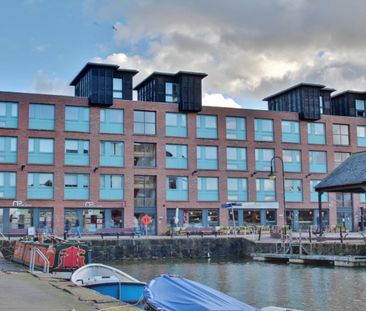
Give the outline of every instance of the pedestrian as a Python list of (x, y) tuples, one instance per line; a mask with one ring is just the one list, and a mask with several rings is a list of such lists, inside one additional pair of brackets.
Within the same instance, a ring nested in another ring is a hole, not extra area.
[(70, 223), (69, 219), (66, 219), (64, 227), (64, 239), (66, 240), (69, 234), (70, 228)]
[(136, 216), (134, 216), (133, 221), (133, 230), (134, 234), (138, 236), (139, 238), (140, 234), (139, 225), (138, 220)]
[(81, 231), (79, 219), (76, 219), (75, 224), (75, 234), (79, 237), (77, 238), (81, 238)]

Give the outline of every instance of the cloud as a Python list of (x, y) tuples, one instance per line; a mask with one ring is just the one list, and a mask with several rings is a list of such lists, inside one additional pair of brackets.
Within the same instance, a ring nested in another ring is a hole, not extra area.
[(222, 107), (231, 108), (243, 108), (231, 98), (226, 98), (221, 94), (216, 93), (214, 94), (209, 94), (205, 93), (203, 97), (203, 105), (206, 106)]
[(69, 86), (67, 82), (62, 80), (51, 74), (45, 72), (41, 70), (39, 70), (32, 84), (32, 92), (45, 94), (62, 95), (73, 95), (73, 87)]
[(39, 45), (38, 45), (34, 47), (34, 51), (39, 52), (37, 53), (42, 53), (46, 51), (48, 47), (48, 45), (46, 44), (41, 44)]
[(248, 105), (239, 98), (255, 98), (258, 102), (264, 97), (292, 85), (302, 82), (321, 83), (339, 90), (350, 89), (365, 89), (366, 73), (366, 42), (365, 38), (366, 20), (364, 16), (366, 5), (365, 0), (327, 0), (314, 2), (310, 0), (277, 0), (269, 1), (209, 0), (189, 0), (181, 1), (165, 0), (117, 1), (109, 0), (102, 5), (95, 1), (88, 2), (88, 14), (94, 14), (92, 18), (112, 18), (117, 30), (113, 32), (116, 52), (106, 57), (97, 57), (98, 61), (115, 62), (126, 67), (141, 70), (136, 80), (140, 79), (153, 71), (164, 71), (173, 72), (184, 70), (206, 72), (209, 76), (203, 80), (204, 92), (210, 94), (221, 94), (236, 98), (238, 103), (246, 107), (255, 107), (255, 104)]

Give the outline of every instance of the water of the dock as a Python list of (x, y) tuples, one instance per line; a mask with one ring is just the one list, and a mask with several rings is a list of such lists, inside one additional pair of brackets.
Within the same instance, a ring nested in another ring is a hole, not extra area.
[(75, 286), (71, 283), (67, 281), (48, 277), (38, 277), (25, 271), (23, 267), (9, 262), (0, 257), (0, 311), (93, 311), (112, 308), (115, 311), (132, 311), (141, 310), (131, 306), (124, 305), (118, 308), (119, 302), (113, 301), (113, 298), (99, 294), (89, 289)]

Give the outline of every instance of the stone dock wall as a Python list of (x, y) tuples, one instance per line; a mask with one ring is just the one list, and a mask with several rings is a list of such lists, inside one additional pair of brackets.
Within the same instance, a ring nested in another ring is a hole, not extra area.
[[(276, 253), (276, 243), (272, 242), (258, 242), (249, 240), (242, 237), (192, 237), (188, 238), (155, 238), (149, 239), (141, 238), (94, 240), (84, 241), (89, 244), (92, 251), (92, 258), (93, 262), (105, 262), (128, 259), (153, 259), (176, 258), (222, 258), (226, 257), (237, 258), (244, 258), (249, 256), (254, 253)], [(327, 242), (323, 243), (304, 244), (306, 250), (311, 250), (311, 254), (315, 255), (366, 256), (366, 244), (362, 243), (353, 243), (349, 242), (342, 244), (338, 242)], [(0, 241), (0, 249), (5, 257), (10, 253), (11, 249), (15, 242), (13, 241)], [(282, 243), (277, 243), (277, 249), (280, 249)]]

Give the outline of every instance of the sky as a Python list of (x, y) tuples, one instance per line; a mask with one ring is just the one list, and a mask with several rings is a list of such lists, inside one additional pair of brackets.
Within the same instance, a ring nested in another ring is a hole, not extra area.
[(280, 90), (301, 82), (319, 83), (341, 91), (349, 89), (366, 91), (366, 0), (157, 0), (2, 0), (0, 14), (0, 91), (27, 92), (73, 95), (73, 88), (68, 84), (88, 61), (117, 64), (122, 68), (140, 70), (134, 79), (136, 84), (154, 71), (167, 72), (176, 72), (180, 70), (204, 72), (209, 75), (203, 81), (203, 100), (205, 105), (267, 109), (263, 98)]

